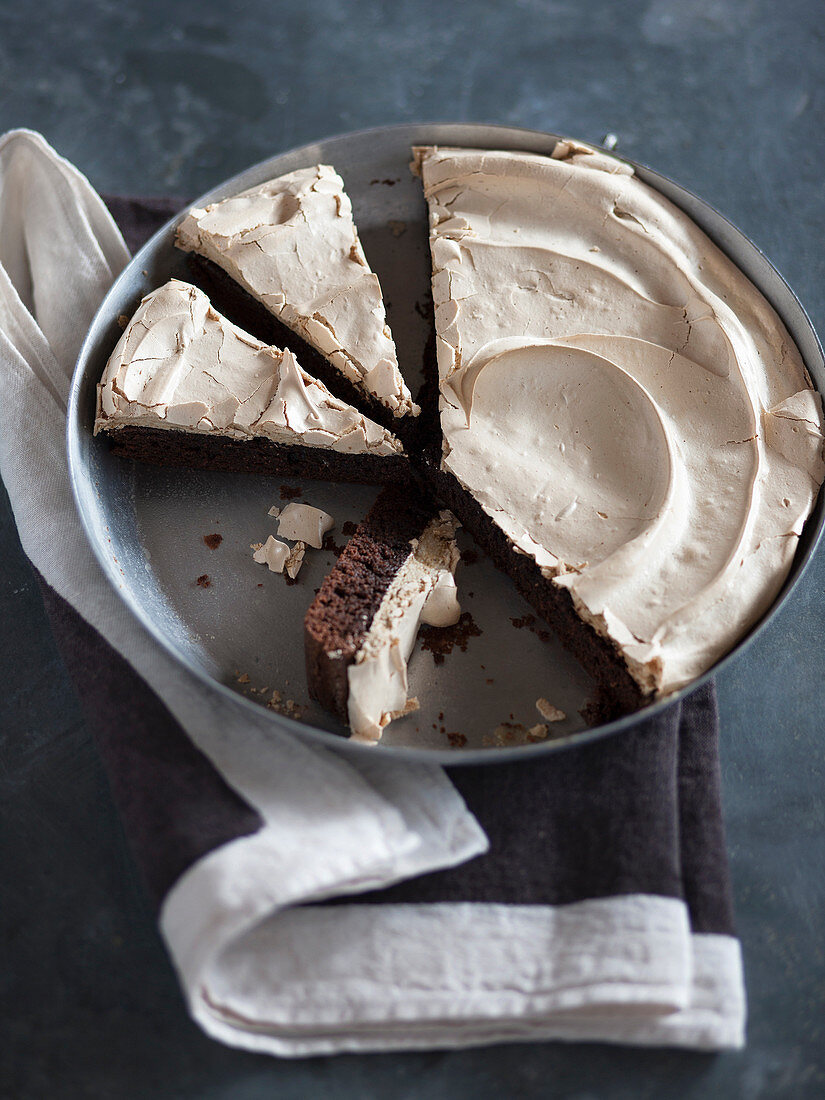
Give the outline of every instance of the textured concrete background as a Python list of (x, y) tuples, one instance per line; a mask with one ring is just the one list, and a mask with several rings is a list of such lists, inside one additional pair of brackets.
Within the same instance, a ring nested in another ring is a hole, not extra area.
[[(40, 130), (103, 191), (193, 195), (265, 156), (334, 132), (406, 120), (485, 121), (545, 128), (596, 141), (614, 131), (622, 151), (672, 176), (716, 205), (763, 248), (802, 298), (820, 332), (825, 331), (825, 187), (822, 171), (825, 124), (825, 7), (820, 0), (732, 0), (389, 2), (142, 2), (134, 5), (43, 0), (36, 7), (0, 0), (0, 130), (26, 124)], [(105, 781), (54, 645), (4, 497), (0, 501), (0, 890), (0, 1096), (235, 1098), (292, 1097), (799, 1097), (825, 1094), (825, 813), (823, 801), (825, 554), (821, 554), (785, 610), (745, 656), (720, 677), (725, 798), (738, 916), (745, 952), (751, 1016), (748, 1050), (721, 1056), (548, 1045), (503, 1047), (471, 1052), (327, 1059), (285, 1064), (229, 1051), (204, 1038), (188, 1019), (129, 856)]]

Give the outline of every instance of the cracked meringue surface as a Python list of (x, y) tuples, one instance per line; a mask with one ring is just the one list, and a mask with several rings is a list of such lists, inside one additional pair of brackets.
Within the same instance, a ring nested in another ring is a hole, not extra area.
[(392, 455), (402, 453), (402, 446), (392, 434), (331, 394), (322, 383), (302, 370), (292, 353), (262, 344), (215, 311), (204, 293), (188, 283), (173, 279), (145, 297), (125, 329), (108, 362), (98, 387), (95, 433), (137, 425), (245, 439), (264, 437), (279, 443), (292, 443), (353, 453)]
[(531, 555), (551, 582), (568, 590), (581, 617), (618, 646), (632, 676), (647, 694), (665, 694), (685, 685), (712, 665), (772, 605), (790, 568), (797, 542), (825, 474), (821, 400), (784, 325), (759, 291), (682, 211), (636, 177), (631, 167), (589, 147), (565, 140), (550, 157), (520, 152), (426, 147), (414, 150), (413, 168), (421, 175), (429, 208), (443, 449), (442, 463), (509, 537), (516, 552)]
[(351, 204), (341, 178), (331, 166), (319, 165), (290, 173), (201, 209), (191, 209), (177, 230), (177, 245), (184, 250), (196, 252), (219, 266), (282, 322), (328, 359), (345, 377), (398, 416), (419, 414), (399, 369), (396, 349), (387, 322), (379, 280), (369, 267), (353, 221)]

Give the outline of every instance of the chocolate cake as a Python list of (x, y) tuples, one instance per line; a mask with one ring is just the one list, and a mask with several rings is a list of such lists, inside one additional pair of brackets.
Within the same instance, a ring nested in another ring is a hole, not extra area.
[(375, 743), (390, 720), (418, 706), (407, 697), (407, 663), (420, 623), (443, 626), (456, 622), (460, 613), (453, 575), (459, 556), (454, 539), (457, 522), (449, 512), (439, 510), (415, 488), (386, 487), (363, 522), (358, 526), (305, 616), (305, 648), (309, 694), (351, 728), (354, 739)]
[(722, 656), (773, 602), (790, 568), (800, 533), (824, 478), (821, 401), (781, 320), (754, 286), (682, 211), (636, 177), (630, 165), (575, 142), (559, 142), (551, 158), (522, 152), (427, 147), (415, 150), (414, 170), (421, 175), (430, 212), (430, 235), (441, 437), (430, 456), (430, 480), (437, 493), (597, 680), (603, 692), (600, 716), (628, 710), (688, 684)]
[(404, 431), (419, 413), (399, 370), (395, 346), (388, 326), (378, 278), (369, 267), (352, 218), (352, 208), (341, 179), (330, 166), (320, 165), (287, 174), (202, 209), (191, 209), (176, 231), (176, 245), (191, 254), (194, 281), (202, 282), (222, 312), (266, 341), (289, 347), (331, 389), (392, 431)]
[[(598, 693), (588, 716), (592, 722), (614, 717), (687, 685), (723, 655), (768, 609), (782, 586), (825, 473), (821, 401), (785, 328), (763, 296), (688, 217), (616, 158), (567, 140), (549, 157), (521, 152), (425, 147), (413, 151), (430, 210), (434, 328), (421, 417), (401, 376), (378, 285), (364, 258), (341, 179), (325, 165), (301, 170), (186, 215), (177, 240), (228, 318), (196, 287), (174, 280), (145, 298), (114, 351), (98, 390), (97, 432), (107, 432), (117, 453), (159, 464), (398, 484), (385, 489), (342, 553), (305, 617), (305, 648), (310, 693), (364, 741), (375, 743), (390, 719), (409, 711), (407, 663), (420, 622), (448, 625), (457, 619), (455, 529), (460, 521), (595, 679)], [(412, 463), (390, 427), (415, 444)], [(304, 371), (286, 341), (331, 387)]]
[(157, 464), (205, 469), (321, 478), (334, 481), (384, 482), (408, 478), (408, 464), (400, 442), (386, 430), (331, 394), (324, 385), (301, 369), (292, 353), (259, 342), (215, 311), (204, 293), (189, 284), (172, 280), (143, 299), (110, 358), (99, 385), (95, 432), (106, 432), (116, 454)]

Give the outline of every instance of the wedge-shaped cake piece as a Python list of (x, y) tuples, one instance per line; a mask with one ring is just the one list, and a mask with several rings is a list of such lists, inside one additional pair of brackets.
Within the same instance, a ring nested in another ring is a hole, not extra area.
[[(191, 209), (177, 230), (177, 246), (207, 261), (195, 267), (218, 307), (240, 323), (277, 344), (287, 343), (316, 376), (388, 427), (397, 419), (419, 413), (400, 371), (377, 276), (370, 270), (353, 221), (351, 204), (340, 176), (329, 166), (319, 165), (290, 173), (202, 209)], [(273, 318), (316, 351), (311, 359), (278, 328), (272, 333)], [(265, 307), (266, 316), (254, 308), (256, 302)]]
[(429, 211), (443, 449), (436, 459), (440, 496), (587, 666), (620, 711), (687, 685), (722, 656), (770, 607), (788, 574), (800, 534), (823, 480), (821, 400), (783, 323), (757, 289), (688, 216), (616, 158), (573, 142), (558, 142), (552, 155), (433, 147), (416, 149), (414, 165), (422, 177)]
[(184, 282), (173, 280), (146, 296), (125, 329), (98, 383), (95, 433), (107, 433), (117, 454), (157, 464), (258, 473), (273, 473), (347, 481), (385, 481), (407, 476), (407, 462), (401, 444), (392, 434), (334, 396), (300, 367), (293, 353), (257, 341), (214, 310), (204, 292)]
[(402, 489), (390, 486), (382, 491), (364, 522), (358, 526), (305, 616), (305, 646), (309, 694), (351, 728), (353, 738), (375, 744), (390, 720), (417, 708), (416, 700), (408, 698), (407, 664), (421, 622), (443, 627), (457, 622), (460, 614), (454, 575), (459, 556), (454, 537), (459, 522), (448, 511), (440, 511), (413, 488)]

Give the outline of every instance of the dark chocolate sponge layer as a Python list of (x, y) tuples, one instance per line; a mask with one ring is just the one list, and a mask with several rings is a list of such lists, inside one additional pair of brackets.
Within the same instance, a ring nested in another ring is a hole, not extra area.
[(640, 709), (647, 700), (636, 682), (631, 676), (616, 646), (601, 636), (578, 616), (569, 592), (556, 586), (544, 576), (533, 558), (515, 550), (510, 540), (452, 474), (430, 465), (427, 474), (434, 493), (456, 516), (498, 568), (512, 579), (518, 591), (547, 622), (565, 646), (596, 681), (600, 696), (588, 710), (588, 721), (603, 721)]
[(138, 426), (128, 426), (106, 432), (113, 454), (155, 465), (221, 471), (286, 476), (290, 478), (307, 478), (339, 482), (378, 484), (409, 481), (410, 473), (409, 460), (403, 455), (383, 456), (335, 451), (328, 448), (279, 443), (263, 438), (240, 440), (228, 437)]
[(419, 537), (438, 509), (414, 485), (402, 487), (389, 486), (380, 493), (368, 515), (352, 536), (306, 614), (304, 628), (307, 681), (310, 695), (347, 725), (348, 670), (390, 585), (411, 551), (411, 540)]

